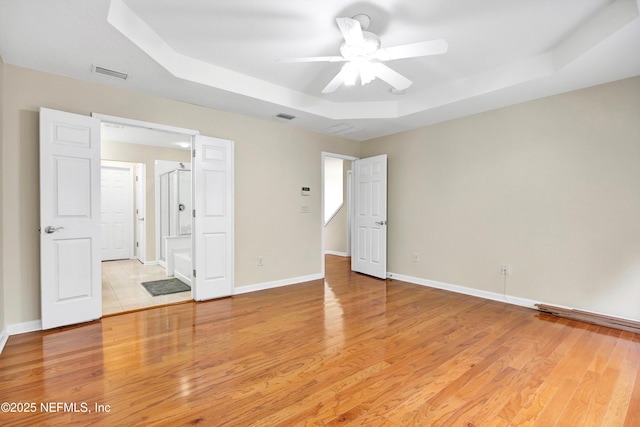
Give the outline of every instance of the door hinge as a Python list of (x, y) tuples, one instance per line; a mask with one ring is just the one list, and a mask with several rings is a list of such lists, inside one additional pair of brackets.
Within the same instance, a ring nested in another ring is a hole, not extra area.
[(196, 156), (196, 151), (194, 148), (192, 151), (192, 157), (195, 158)]
[(136, 247), (139, 247), (139, 242), (136, 242)]
[(196, 275), (196, 271), (194, 268), (193, 272), (193, 276), (195, 279)]
[(193, 209), (192, 214), (195, 219), (196, 216), (196, 211), (197, 210)]
[(136, 182), (140, 181), (139, 180), (139, 178), (137, 175), (136, 177)]

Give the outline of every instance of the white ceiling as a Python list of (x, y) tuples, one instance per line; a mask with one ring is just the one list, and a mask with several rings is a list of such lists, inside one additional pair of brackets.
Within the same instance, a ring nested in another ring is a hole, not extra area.
[[(640, 75), (640, 35), (639, 0), (424, 0), (321, 1), (285, 0), (274, 2), (247, 0), (19, 0), (0, 0), (0, 54), (6, 63), (115, 86), (142, 91), (213, 108), (286, 123), (273, 116), (282, 112), (298, 117), (288, 124), (320, 132), (347, 128), (344, 137), (360, 141), (563, 92)], [(386, 84), (377, 80), (366, 86), (344, 87), (331, 94), (320, 93), (341, 67), (341, 63), (280, 63), (277, 59), (305, 56), (336, 56), (342, 39), (334, 18), (352, 16), (363, 12), (371, 17), (370, 31), (381, 37), (383, 47), (443, 38), (450, 44), (448, 54), (386, 62), (415, 83), (402, 95), (393, 95)], [(94, 65), (128, 73), (126, 81), (92, 72)]]

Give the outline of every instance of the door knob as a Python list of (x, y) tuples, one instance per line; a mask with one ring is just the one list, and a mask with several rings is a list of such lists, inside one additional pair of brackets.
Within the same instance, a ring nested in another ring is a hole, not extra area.
[(54, 233), (57, 231), (64, 229), (64, 227), (56, 227), (58, 228), (51, 226), (46, 226), (44, 230), (46, 232), (44, 233), (50, 234)]
[(376, 221), (375, 224), (380, 225), (385, 225), (386, 223), (386, 221), (384, 220), (380, 220), (382, 221)]

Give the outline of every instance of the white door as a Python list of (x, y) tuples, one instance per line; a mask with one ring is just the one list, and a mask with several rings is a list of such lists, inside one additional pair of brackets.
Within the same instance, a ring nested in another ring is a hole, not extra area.
[(128, 168), (108, 166), (103, 165), (101, 171), (101, 228), (102, 244), (101, 257), (102, 261), (125, 259), (132, 259), (133, 211), (132, 205), (133, 199), (133, 188), (132, 171)]
[(101, 317), (102, 311), (101, 294), (100, 237), (101, 230), (100, 201), (100, 119), (41, 108), (40, 114), (40, 224), (41, 304), (42, 328), (46, 329), (93, 320)]
[(141, 263), (145, 263), (145, 235), (146, 237), (145, 228), (145, 200), (146, 196), (144, 180), (145, 169), (145, 165), (141, 163), (136, 164), (135, 174), (136, 178), (135, 186), (136, 188), (136, 241), (135, 243), (136, 257)]
[(194, 229), (193, 234), (193, 279), (194, 299), (198, 301), (232, 295), (234, 287), (234, 206), (233, 183), (234, 147), (232, 141), (197, 135), (194, 139), (193, 182)]
[(368, 158), (355, 160), (353, 173), (354, 185), (354, 212), (352, 260), (352, 270), (380, 278), (386, 278), (387, 238), (386, 218), (387, 212), (387, 154)]

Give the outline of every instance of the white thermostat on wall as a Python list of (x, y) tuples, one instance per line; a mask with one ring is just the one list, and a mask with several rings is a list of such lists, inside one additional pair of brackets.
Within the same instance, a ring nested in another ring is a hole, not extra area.
[(301, 195), (304, 196), (309, 196), (310, 192), (310, 187), (302, 187), (301, 190)]

